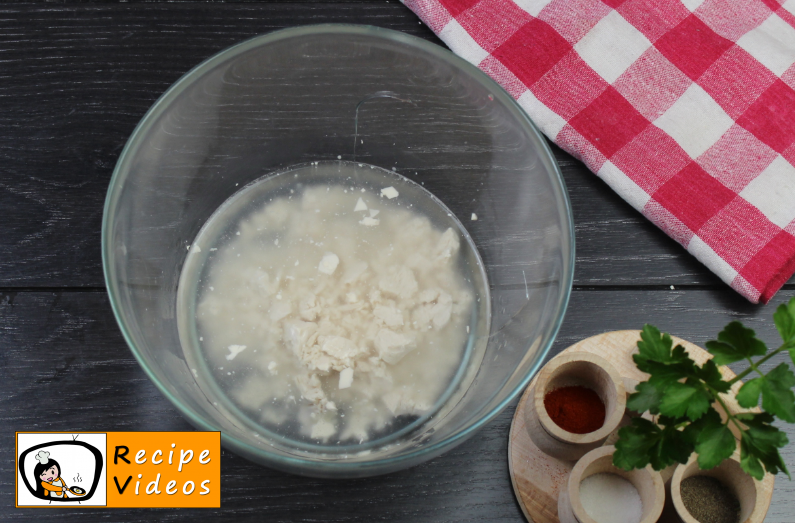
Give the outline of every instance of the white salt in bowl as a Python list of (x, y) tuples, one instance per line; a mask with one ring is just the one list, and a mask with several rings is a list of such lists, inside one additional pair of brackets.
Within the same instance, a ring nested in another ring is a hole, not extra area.
[[(544, 138), (511, 96), (478, 69), (437, 45), (397, 32), (370, 27), (323, 25), (288, 29), (249, 40), (219, 53), (187, 73), (158, 100), (134, 131), (118, 161), (107, 195), (102, 232), (103, 265), (111, 304), (124, 337), (145, 372), (182, 415), (200, 430), (220, 430), (224, 447), (259, 463), (299, 474), (327, 477), (366, 476), (394, 471), (426, 461), (459, 444), (492, 419), (525, 388), (547, 354), (562, 320), (571, 289), (574, 259), (574, 237), (570, 205), (560, 172)], [(215, 407), (189, 369), (178, 334), (176, 303), (178, 283), (189, 245), (213, 212), (240, 188), (266, 175), (295, 165), (336, 159), (373, 164), (406, 176), (437, 196), (465, 226), (481, 257), (488, 287), (467, 352), (467, 364), (455, 388), (422, 422), (392, 438), (355, 445), (299, 445), (271, 432), (253, 430), (250, 423)]]
[[(612, 464), (615, 446), (605, 446), (590, 451), (578, 460), (571, 472), (566, 483), (561, 489), (558, 500), (558, 515), (561, 523), (600, 523), (588, 514), (584, 506), (580, 491), (583, 481), (594, 475), (603, 473), (615, 475), (627, 481), (636, 489), (641, 502), (641, 511), (638, 523), (656, 523), (660, 517), (665, 503), (665, 489), (661, 474), (650, 466), (640, 469), (625, 471)], [(621, 511), (626, 508), (616, 500), (606, 499), (602, 501), (608, 506), (613, 505), (616, 511)], [(619, 521), (618, 515), (612, 521)]]

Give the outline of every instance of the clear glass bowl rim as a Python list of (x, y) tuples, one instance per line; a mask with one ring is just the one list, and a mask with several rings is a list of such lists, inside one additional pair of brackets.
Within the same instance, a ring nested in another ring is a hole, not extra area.
[(516, 118), (527, 126), (556, 175), (559, 200), (563, 204), (569, 227), (568, 236), (571, 247), (568, 264), (564, 264), (554, 323), (549, 337), (537, 353), (536, 361), (527, 374), (503, 401), (469, 427), (434, 444), (398, 456), (366, 462), (349, 462), (317, 461), (281, 455), (248, 444), (222, 432), (221, 439), (225, 447), (246, 456), (253, 456), (284, 469), (317, 469), (326, 473), (341, 472), (352, 469), (379, 469), (403, 461), (419, 463), (424, 455), (436, 455), (464, 441), (493, 419), (524, 390), (541, 365), (556, 337), (562, 323), (572, 290), (575, 255), (575, 237), (572, 207), (561, 171), (547, 142), (537, 127), (509, 93), (474, 65), (440, 46), (403, 32), (367, 25), (339, 24), (318, 24), (287, 28), (251, 38), (220, 51), (191, 69), (166, 90), (149, 109), (135, 128), (120, 155), (111, 178), (104, 205), (101, 233), (102, 266), (111, 308), (125, 340), (142, 369), (160, 391), (194, 427), (206, 431), (218, 430), (184, 404), (163, 385), (138, 351), (130, 335), (118, 299), (118, 290), (114, 284), (110, 248), (111, 217), (120, 197), (120, 187), (128, 172), (131, 157), (136, 152), (154, 123), (174, 99), (207, 71), (226, 60), (255, 48), (284, 39), (311, 35), (332, 34), (372, 36), (415, 47), (479, 79), (490, 92), (511, 110)]

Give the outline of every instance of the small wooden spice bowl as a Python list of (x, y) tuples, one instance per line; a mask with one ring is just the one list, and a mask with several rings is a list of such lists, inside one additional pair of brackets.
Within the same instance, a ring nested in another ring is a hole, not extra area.
[(686, 523), (700, 523), (690, 513), (685, 506), (681, 494), (681, 482), (687, 478), (696, 475), (701, 475), (715, 478), (725, 485), (737, 498), (740, 504), (740, 512), (739, 523), (763, 523), (769, 504), (769, 495), (765, 495), (762, 491), (765, 487), (762, 482), (756, 480), (742, 470), (739, 459), (739, 455), (736, 451), (733, 456), (711, 470), (700, 470), (697, 461), (697, 455), (692, 455), (687, 464), (677, 466), (671, 479), (670, 492), (674, 508), (680, 521)]
[[(588, 452), (602, 445), (610, 434), (617, 428), (625, 412), (626, 404), (626, 391), (622, 377), (618, 372), (606, 359), (589, 352), (572, 352), (556, 356), (538, 374), (531, 394), (532, 402), (527, 402), (525, 416), (528, 434), (539, 449), (549, 455), (562, 460), (576, 461)], [(578, 434), (566, 431), (555, 423), (547, 412), (544, 401), (546, 396), (550, 391), (566, 386), (580, 386), (593, 390), (605, 405), (605, 422), (599, 430), (584, 434)]]
[[(637, 489), (642, 505), (642, 515), (639, 523), (654, 523), (658, 521), (662, 512), (665, 500), (665, 487), (660, 473), (647, 466), (646, 468), (627, 471), (614, 466), (612, 461), (615, 446), (604, 446), (591, 451), (581, 458), (572, 470), (566, 485), (561, 489), (558, 499), (558, 516), (560, 523), (599, 523), (586, 513), (580, 497), (580, 486), (583, 480), (590, 476), (600, 473), (608, 473), (618, 475), (631, 483)], [(620, 506), (615, 510), (621, 510)]]

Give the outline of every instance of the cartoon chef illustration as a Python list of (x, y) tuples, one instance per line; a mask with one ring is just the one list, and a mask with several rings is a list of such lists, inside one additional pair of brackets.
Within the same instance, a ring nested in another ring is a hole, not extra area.
[(62, 499), (67, 498), (68, 487), (61, 476), (61, 468), (57, 461), (49, 457), (50, 453), (41, 449), (34, 458), (39, 462), (34, 468), (34, 475), (36, 479), (36, 490), (37, 494), (55, 499), (59, 498)]

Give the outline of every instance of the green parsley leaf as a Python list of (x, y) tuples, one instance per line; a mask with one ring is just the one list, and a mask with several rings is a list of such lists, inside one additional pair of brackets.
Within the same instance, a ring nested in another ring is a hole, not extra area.
[(729, 391), (731, 386), (728, 382), (724, 380), (717, 366), (713, 360), (709, 360), (700, 368), (695, 368), (695, 376), (703, 381), (714, 390), (720, 393), (724, 393)]
[(756, 407), (759, 402), (759, 395), (762, 394), (762, 405), (764, 410), (788, 422), (795, 422), (795, 396), (791, 389), (795, 384), (795, 376), (786, 363), (782, 363), (764, 376), (747, 381), (740, 389), (736, 397), (738, 403), (741, 407), (748, 408)]
[(685, 349), (682, 345), (676, 345), (673, 349), (671, 355), (671, 362), (685, 362), (689, 361), (692, 362), (692, 360)]
[[(775, 474), (782, 471), (789, 476), (789, 473), (777, 449), (783, 447), (788, 443), (787, 435), (775, 427), (766, 423), (744, 421), (749, 428), (742, 432), (742, 441), (745, 445), (747, 454), (751, 455), (760, 461), (768, 472)], [(751, 464), (751, 469), (745, 469), (750, 474), (757, 472)]]
[(698, 462), (701, 469), (711, 469), (718, 465), (725, 459), (729, 458), (737, 448), (737, 442), (734, 436), (726, 424), (721, 423), (719, 419), (710, 418), (710, 422), (703, 427), (698, 435), (695, 449), (698, 454)]
[(686, 416), (676, 417), (662, 415), (658, 416), (656, 421), (658, 425), (663, 426), (677, 426), (684, 423), (690, 423), (690, 420)]
[(787, 469), (777, 449), (786, 446), (788, 442), (787, 435), (771, 424), (774, 420), (773, 416), (766, 412), (761, 413), (743, 413), (735, 416), (746, 426), (746, 430), (742, 431), (741, 450), (741, 464), (747, 462), (748, 468), (743, 464), (744, 470), (758, 479), (762, 477), (753, 474), (758, 473), (754, 463), (754, 458), (762, 463), (767, 471), (773, 474), (783, 471), (789, 476)]
[[(795, 343), (795, 298), (793, 298), (786, 304), (781, 304), (777, 309), (773, 316), (775, 324), (785, 344), (790, 343)], [(792, 354), (792, 349), (789, 350)], [(795, 357), (792, 358), (795, 362)]]
[(747, 328), (737, 321), (733, 321), (726, 326), (718, 335), (718, 341), (710, 341), (706, 343), (707, 350), (714, 356), (713, 360), (716, 365), (723, 365), (735, 362), (753, 356), (760, 356), (766, 354), (767, 348), (764, 342), (756, 338), (755, 332), (751, 329)]
[(749, 425), (770, 424), (775, 420), (774, 416), (765, 412), (760, 413), (740, 413), (735, 415), (735, 418), (742, 421), (744, 424)]
[(629, 396), (626, 403), (627, 408), (633, 411), (640, 413), (648, 411), (654, 414), (659, 413), (659, 404), (663, 396), (663, 391), (652, 383), (648, 381), (637, 384), (635, 390), (637, 391)]
[(786, 421), (791, 423), (795, 422), (795, 395), (791, 389), (795, 384), (795, 376), (786, 363), (782, 363), (764, 376), (761, 387), (762, 399), (762, 406), (764, 410)]
[(758, 406), (759, 397), (764, 379), (765, 378), (761, 377), (746, 381), (739, 390), (736, 396), (736, 399), (739, 405), (744, 408), (753, 408)]
[[(719, 413), (715, 409), (711, 405), (707, 412), (700, 418), (687, 424), (682, 431), (683, 435), (694, 448), (697, 441), (698, 436), (703, 428), (707, 426), (722, 423), (722, 419)], [(676, 419), (677, 424), (688, 421), (685, 417)]]
[(661, 389), (663, 389), (670, 384), (695, 375), (696, 369), (694, 362), (682, 362), (667, 364), (649, 360), (642, 360), (641, 364), (637, 364), (639, 370), (650, 374), (648, 381), (652, 382)]
[(639, 355), (644, 359), (665, 363), (671, 361), (671, 355), (672, 341), (669, 333), (661, 334), (657, 328), (651, 325), (645, 324), (641, 332), (641, 339), (637, 344), (639, 351)]
[[(638, 353), (632, 356), (638, 369), (649, 374), (648, 382), (656, 388), (658, 394), (664, 394), (667, 387), (671, 384), (686, 378), (696, 376), (697, 366), (680, 344), (672, 348), (673, 343), (669, 334), (661, 333), (656, 327), (646, 324), (641, 333), (641, 339), (638, 343)], [(634, 401), (640, 401), (642, 396), (646, 402), (659, 403), (653, 400), (654, 394), (650, 386)], [(647, 404), (647, 410), (652, 408)], [(650, 412), (656, 413), (656, 409)], [(641, 405), (637, 405), (639, 409)]]
[(754, 478), (760, 481), (764, 479), (764, 470), (759, 460), (752, 452), (749, 448), (747, 441), (744, 438), (741, 442), (741, 468)]
[(664, 428), (662, 432), (658, 455), (653, 455), (651, 462), (652, 466), (655, 470), (661, 470), (676, 462), (685, 464), (687, 462), (694, 449), (692, 442), (684, 435), (682, 431), (678, 430), (675, 425), (671, 425)]
[(652, 422), (642, 418), (633, 418), (630, 424), (619, 430), (619, 440), (615, 443), (616, 449), (613, 456), (614, 465), (625, 470), (631, 470), (637, 468), (642, 468), (649, 464), (653, 450), (660, 442), (662, 435), (662, 429)]
[(650, 421), (642, 418), (633, 418), (630, 425), (623, 427), (619, 432), (619, 437), (613, 457), (613, 462), (617, 467), (627, 470), (644, 467), (650, 463), (655, 470), (661, 470), (676, 462), (686, 463), (693, 450), (693, 445), (673, 423), (662, 428)]
[[(674, 346), (671, 337), (650, 325), (645, 325), (633, 359), (638, 369), (650, 375), (646, 381), (638, 384), (627, 400), (627, 407), (635, 411), (659, 414), (655, 423), (641, 418), (634, 418), (629, 425), (620, 430), (613, 461), (618, 466), (628, 470), (650, 465), (658, 471), (676, 462), (685, 463), (693, 451), (697, 451), (699, 467), (703, 469), (713, 468), (732, 455), (738, 443), (728, 426), (737, 422), (740, 433), (741, 467), (755, 478), (762, 479), (766, 471), (775, 474), (782, 471), (789, 475), (778, 449), (789, 443), (786, 434), (772, 424), (776, 418), (795, 423), (795, 374), (785, 362), (758, 378), (750, 379), (737, 391), (736, 399), (740, 406), (751, 409), (760, 405), (765, 412), (736, 414), (726, 424), (713, 406), (718, 394), (731, 393), (729, 382), (720, 373), (720, 365), (767, 354), (767, 348), (752, 330), (735, 321), (727, 325), (714, 341), (707, 342), (707, 348), (713, 357), (701, 366), (696, 364), (681, 345)], [(774, 320), (785, 344), (778, 350), (787, 350), (795, 363), (795, 298), (777, 309)]]
[(674, 383), (670, 385), (664, 390), (664, 394), (659, 407), (661, 413), (666, 416), (677, 417), (686, 415), (692, 420), (698, 420), (703, 414), (707, 412), (713, 400), (712, 396), (700, 383), (689, 380), (684, 383)]

